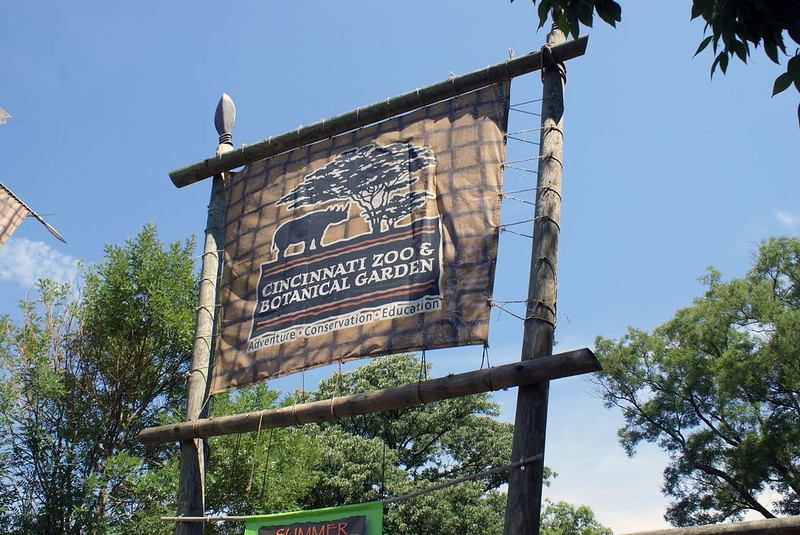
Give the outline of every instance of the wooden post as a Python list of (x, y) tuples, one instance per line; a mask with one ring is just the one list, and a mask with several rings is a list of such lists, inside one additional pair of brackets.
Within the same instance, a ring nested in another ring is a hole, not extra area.
[[(201, 274), (191, 369), (188, 376), (186, 421), (191, 422), (207, 417), (208, 411), (208, 380), (214, 347), (214, 327), (216, 319), (217, 293), (220, 270), (219, 252), (222, 246), (226, 206), (224, 195), (224, 175), (216, 175), (213, 179), (208, 211)], [(180, 441), (180, 475), (178, 501), (178, 516), (204, 516), (205, 444), (201, 438)], [(235, 106), (228, 95), (223, 94), (218, 104), (215, 116), (215, 125), (219, 135), (218, 156), (233, 149), (231, 132), (235, 117)], [(176, 524), (176, 535), (203, 534), (203, 524), (180, 522)]]
[[(529, 287), (521, 357), (523, 361), (552, 355), (556, 317), (557, 261), (561, 199), (563, 133), (563, 92), (565, 80), (565, 68), (550, 56), (542, 73), (543, 85), (540, 148), (537, 182), (537, 190)], [(508, 498), (503, 535), (531, 535), (539, 533), (544, 464), (545, 435), (548, 404), (549, 382), (540, 383), (519, 387), (512, 450), (512, 461), (542, 454), (541, 459), (525, 468), (513, 470), (509, 476)], [(547, 49), (563, 42), (566, 37), (556, 27), (548, 35), (543, 57), (548, 58)]]

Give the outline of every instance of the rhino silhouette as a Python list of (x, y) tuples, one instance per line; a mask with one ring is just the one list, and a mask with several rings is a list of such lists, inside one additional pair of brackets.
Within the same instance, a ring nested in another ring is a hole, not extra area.
[(343, 206), (331, 207), (325, 210), (318, 210), (288, 221), (280, 226), (275, 232), (272, 243), (271, 250), (277, 249), (277, 260), (283, 259), (289, 246), (304, 243), (304, 251), (315, 250), (318, 246), (322, 247), (321, 240), (325, 232), (330, 225), (344, 221), (348, 219), (349, 203)]

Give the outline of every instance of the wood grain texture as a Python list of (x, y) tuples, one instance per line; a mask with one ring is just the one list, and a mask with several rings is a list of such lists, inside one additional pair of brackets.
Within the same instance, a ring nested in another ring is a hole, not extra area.
[[(523, 362), (541, 360), (552, 354), (556, 316), (557, 272), (563, 152), (564, 71), (563, 65), (550, 65), (542, 74), (542, 101), (540, 146), (529, 287), (521, 357)], [(527, 386), (521, 386), (518, 391), (511, 461), (541, 454), (541, 459), (524, 470), (513, 470), (509, 477), (508, 496), (504, 528), (504, 535), (534, 535), (539, 533), (540, 516), (544, 473), (544, 458), (549, 389), (548, 382), (540, 382)], [(563, 33), (554, 29), (547, 36), (547, 46), (554, 51), (565, 39)]]
[(173, 441), (184, 441), (197, 438), (251, 432), (259, 428), (264, 429), (323, 422), (355, 416), (401, 409), (472, 394), (492, 391), (596, 371), (600, 369), (600, 365), (593, 353), (585, 348), (544, 358), (483, 369), (400, 386), (282, 408), (200, 420), (144, 429), (138, 436), (139, 440), (147, 445)]
[(551, 47), (552, 55), (543, 56), (542, 52), (538, 51), (493, 65), (431, 85), (327, 119), (302, 127), (296, 130), (265, 139), (172, 171), (168, 174), (176, 187), (183, 187), (223, 172), (311, 143), (362, 127), (450, 98), (505, 80), (539, 70), (553, 61), (560, 63), (584, 54), (589, 38), (585, 36), (579, 39)]

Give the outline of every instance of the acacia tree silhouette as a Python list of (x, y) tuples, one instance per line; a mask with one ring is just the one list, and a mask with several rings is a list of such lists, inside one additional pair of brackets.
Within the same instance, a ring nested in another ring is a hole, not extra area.
[(287, 205), (291, 209), (339, 200), (353, 200), (362, 210), (361, 216), (369, 223), (374, 234), (393, 228), (399, 221), (424, 204), (429, 193), (425, 191), (411, 191), (410, 187), (419, 180), (419, 171), (436, 163), (435, 157), (429, 147), (421, 147), (408, 143), (394, 143), (384, 146), (371, 144), (343, 152), (324, 166), (305, 176), (303, 181), (277, 201), (277, 205)]

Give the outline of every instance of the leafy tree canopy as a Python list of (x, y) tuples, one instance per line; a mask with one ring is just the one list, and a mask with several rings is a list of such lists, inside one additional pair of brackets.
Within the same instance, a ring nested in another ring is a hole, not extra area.
[[(800, 48), (796, 47), (792, 50), (787, 45), (787, 38), (796, 45), (800, 45), (800, 2), (793, 0), (770, 1), (760, 0), (692, 0), (691, 19), (700, 18), (706, 22), (704, 37), (698, 47), (696, 54), (703, 52), (710, 44), (715, 55), (711, 70), (712, 77), (718, 67), (725, 74), (731, 59), (739, 59), (746, 64), (753, 49), (762, 47), (768, 58), (779, 65), (782, 57), (787, 57), (786, 71), (774, 81), (773, 96), (794, 85), (800, 93)], [(621, 21), (622, 11), (620, 4), (613, 0), (532, 0), (535, 6), (538, 2), (539, 28), (551, 19), (565, 35), (579, 36), (581, 26), (592, 27), (595, 14), (613, 27)], [(800, 105), (798, 111), (798, 121), (800, 121)]]
[[(510, 424), (496, 421), (498, 406), (483, 394), (380, 414), (364, 415), (322, 425), (306, 425), (297, 429), (278, 429), (243, 435), (212, 438), (208, 479), (207, 500), (209, 511), (234, 515), (260, 514), (327, 507), (383, 499), (421, 490), (443, 481), (483, 471), (508, 463), (512, 430)], [(502, 472), (389, 505), (384, 521), (384, 534), (430, 533), (446, 534), (481, 533), (502, 534), (506, 495), (500, 490), (508, 476)], [(429, 371), (429, 366), (412, 355), (399, 355), (372, 361), (350, 373), (335, 373), (311, 393), (297, 392), (281, 402), (277, 393), (268, 389), (265, 384), (252, 385), (233, 394), (215, 396), (212, 412), (217, 416), (359, 393), (416, 381)], [(545, 516), (549, 534), (606, 534), (611, 532), (597, 523), (590, 508), (562, 503), (549, 505)], [(218, 524), (207, 528), (216, 533), (239, 533), (238, 525)], [(546, 478), (556, 476), (546, 469)]]
[(166, 498), (155, 472), (168, 463), (167, 447), (146, 449), (135, 438), (140, 429), (176, 418), (193, 335), (194, 304), (196, 293), (192, 242), (163, 245), (158, 239), (154, 225), (147, 225), (136, 238), (121, 246), (106, 247), (104, 261), (86, 272), (81, 295), (69, 286), (41, 280), (36, 299), (23, 301), (20, 321), (8, 316), (0, 317), (0, 489), (0, 516), (6, 533), (91, 533), (122, 532), (152, 504)]
[[(695, 300), (693, 306), (679, 310), (674, 318), (649, 333), (631, 328), (620, 340), (597, 338), (595, 350), (604, 367), (599, 376), (600, 391), (607, 406), (620, 408), (627, 424), (619, 430), (619, 440), (630, 456), (642, 441), (654, 443), (670, 454), (670, 462), (664, 472), (663, 492), (672, 499), (665, 518), (678, 527), (740, 518), (749, 509), (767, 517), (800, 514), (800, 240), (793, 238), (772, 238), (761, 244), (751, 270), (742, 278), (724, 282), (719, 272), (711, 268), (703, 280), (707, 293)], [(774, 503), (764, 501), (765, 490), (779, 497)]]
[[(498, 405), (490, 401), (487, 393), (448, 400), (418, 407), (356, 417), (318, 426), (306, 426), (322, 449), (315, 469), (319, 479), (304, 503), (307, 509), (397, 496), (425, 488), (441, 481), (479, 472), (509, 462), (512, 433), (511, 425), (497, 420)], [(385, 521), (385, 533), (436, 533), (440, 534), (483, 533), (501, 533), (506, 498), (497, 489), (506, 482), (506, 474), (482, 478), (395, 504), (388, 509)], [(412, 355), (400, 355), (373, 361), (351, 373), (336, 373), (321, 383), (317, 391), (311, 394), (312, 401), (415, 382), (428, 373), (428, 365)]]
[(542, 513), (540, 535), (612, 535), (612, 531), (597, 521), (593, 511), (588, 507), (584, 505), (575, 506), (564, 501), (554, 502), (547, 500)]

